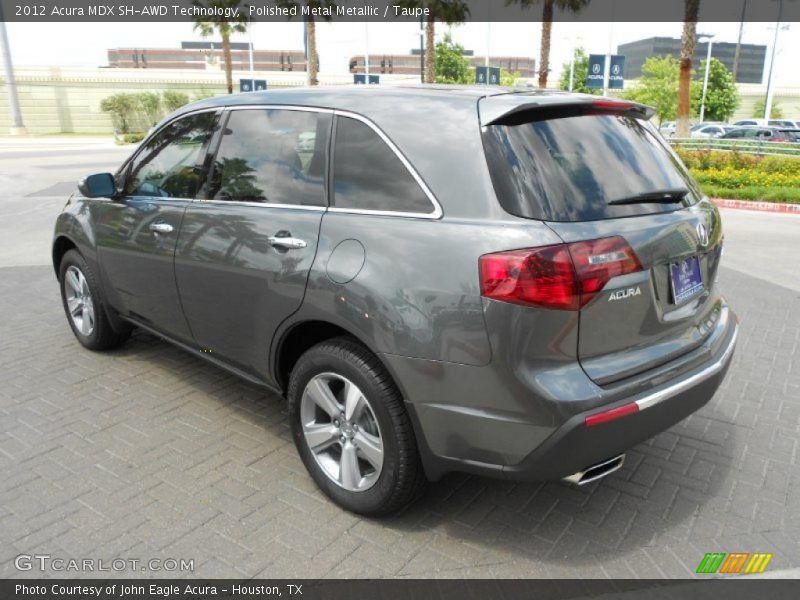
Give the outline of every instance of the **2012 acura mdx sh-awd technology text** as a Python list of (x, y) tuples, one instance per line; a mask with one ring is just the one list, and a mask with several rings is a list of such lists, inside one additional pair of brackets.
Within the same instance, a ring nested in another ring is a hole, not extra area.
[(219, 97), (188, 105), (162, 122), (117, 173), (87, 176), (58, 218), (52, 254), (69, 323), (81, 344), (96, 351), (120, 345), (136, 325), (287, 398), (294, 439), (305, 466), (321, 489), (341, 506), (363, 514), (381, 514), (401, 508), (419, 495), (425, 481), (454, 470), (526, 480), (557, 479), (585, 483), (619, 469), (625, 451), (685, 418), (710, 400), (727, 370), (737, 337), (737, 318), (715, 286), (723, 239), (720, 216), (655, 129), (645, 106), (605, 98), (550, 92), (508, 93), (496, 87), (424, 87), (297, 89)]

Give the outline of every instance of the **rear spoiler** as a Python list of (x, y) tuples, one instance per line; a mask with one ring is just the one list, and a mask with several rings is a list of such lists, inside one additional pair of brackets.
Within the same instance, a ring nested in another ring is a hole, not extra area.
[(625, 100), (580, 94), (562, 94), (558, 93), (526, 94), (512, 93), (508, 94), (500, 94), (481, 98), (478, 104), (479, 118), (481, 126), (492, 125), (512, 115), (523, 112), (547, 109), (556, 109), (560, 107), (584, 107), (589, 112), (597, 112), (622, 113), (646, 120), (651, 118), (656, 113), (653, 108), (645, 105)]

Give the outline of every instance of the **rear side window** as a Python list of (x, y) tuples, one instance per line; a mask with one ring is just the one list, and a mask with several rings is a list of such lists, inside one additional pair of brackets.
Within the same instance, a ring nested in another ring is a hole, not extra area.
[(279, 204), (325, 206), (325, 191), (324, 176), (331, 115), (313, 112), (279, 109), (247, 110), (232, 111), (223, 131), (210, 175), (206, 195), (209, 199)]
[[(673, 211), (698, 201), (702, 194), (684, 167), (650, 123), (622, 114), (554, 114), (541, 115), (532, 111), (522, 115), (513, 115), (513, 121), (486, 126), (483, 133), (486, 156), (496, 193), (505, 210), (517, 216), (552, 221), (588, 221)], [(674, 204), (608, 204), (613, 201), (645, 193), (676, 188), (688, 189), (689, 193), (681, 202)]]
[(427, 214), (434, 213), (434, 207), (423, 189), (393, 150), (370, 126), (356, 119), (339, 116), (336, 124), (333, 166), (334, 192), (333, 205), (338, 208)]

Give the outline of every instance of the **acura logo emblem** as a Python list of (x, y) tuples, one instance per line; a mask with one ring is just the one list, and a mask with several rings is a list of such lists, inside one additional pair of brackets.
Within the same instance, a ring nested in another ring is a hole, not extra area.
[(704, 224), (700, 223), (695, 227), (698, 235), (698, 239), (700, 243), (703, 247), (707, 246), (709, 242), (708, 232)]

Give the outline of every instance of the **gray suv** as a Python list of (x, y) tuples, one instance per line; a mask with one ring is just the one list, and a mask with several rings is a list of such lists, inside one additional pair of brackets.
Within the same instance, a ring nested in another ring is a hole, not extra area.
[(189, 105), (164, 120), (116, 173), (86, 177), (57, 220), (52, 254), (68, 321), (79, 342), (97, 351), (121, 345), (135, 326), (149, 331), (214, 364), (286, 397), (294, 440), (310, 475), (327, 495), (347, 509), (371, 516), (397, 510), (418, 497), (426, 482), (453, 470), (523, 480), (565, 479), (580, 485), (619, 469), (627, 449), (659, 433), (703, 406), (716, 391), (730, 362), (737, 334), (737, 318), (715, 286), (723, 239), (720, 216), (652, 124), (648, 107), (605, 98), (550, 92), (509, 93), (497, 87), (424, 87), (296, 89), (218, 97)]

